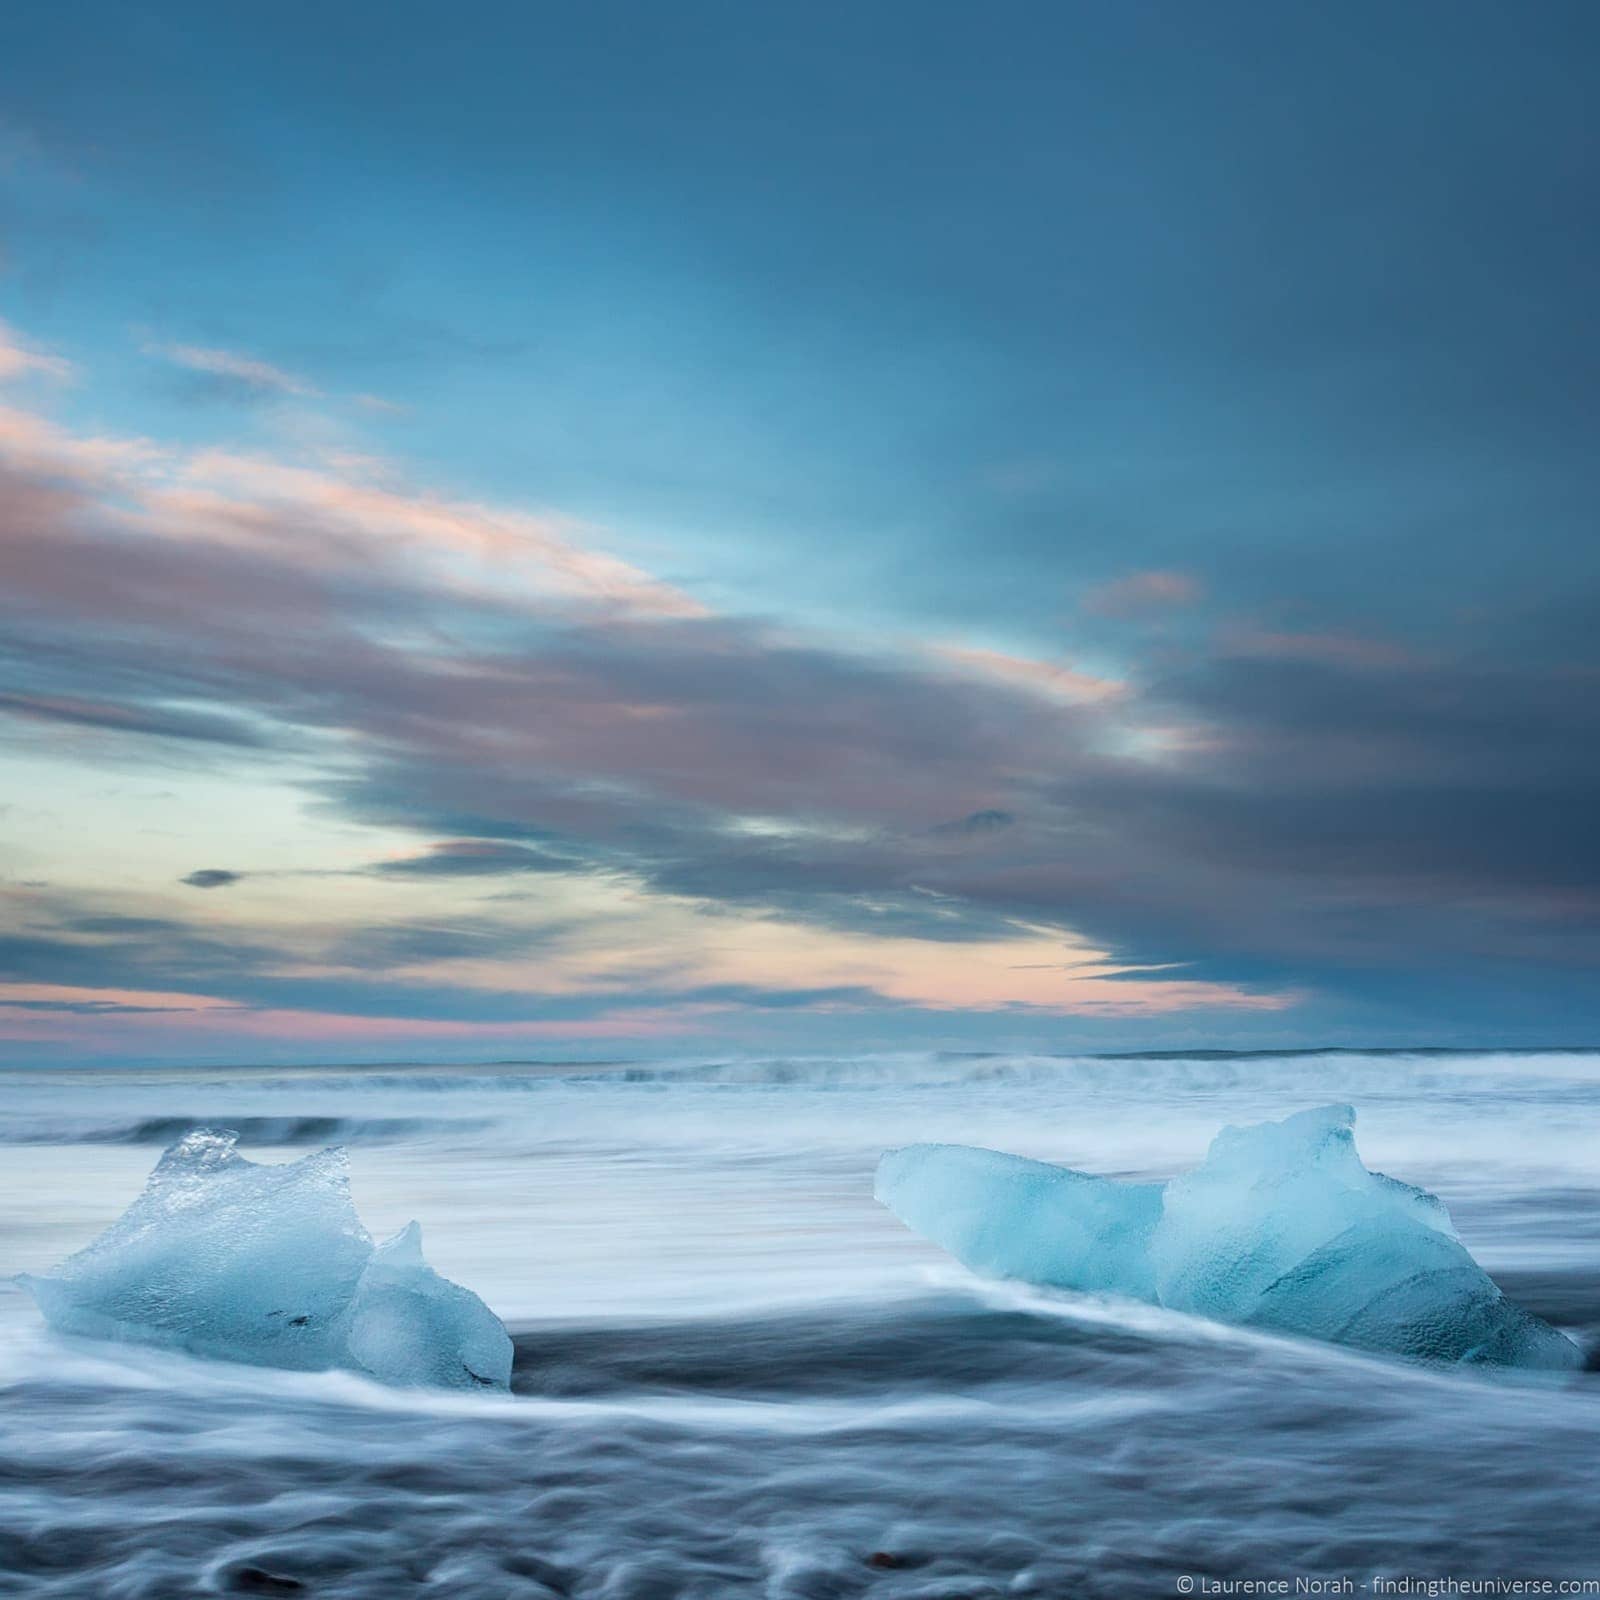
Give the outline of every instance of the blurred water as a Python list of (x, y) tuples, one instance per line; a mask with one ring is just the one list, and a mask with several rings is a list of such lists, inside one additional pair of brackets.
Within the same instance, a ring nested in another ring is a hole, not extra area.
[(161, 1147), (196, 1122), (239, 1128), (254, 1159), (287, 1159), (318, 1143), (349, 1142), (357, 1203), (375, 1235), (421, 1218), (430, 1261), (483, 1295), (518, 1333), (519, 1363), (510, 1400), (387, 1392), (345, 1375), (290, 1375), (50, 1338), (25, 1295), (0, 1289), (0, 1594), (151, 1597), (270, 1592), (334, 1596), (784, 1597), (1174, 1594), (1176, 1578), (1600, 1578), (1600, 1509), (1594, 1505), (1600, 1383), (1434, 1372), (1135, 1308), (976, 1282), (871, 1202), (871, 1171), (885, 1146), (927, 1138), (982, 1143), (1107, 1174), (1165, 1176), (1198, 1160), (1216, 1128), (1336, 1100), (1355, 1103), (1363, 1158), (1446, 1199), (1468, 1246), (1517, 1298), (1589, 1342), (1600, 1332), (1600, 1055), (1560, 1053), (1103, 1059), (919, 1056), (684, 1064), (670, 1069), (345, 1070), (0, 1073), (0, 1272), (43, 1269), (89, 1239), (133, 1198)]

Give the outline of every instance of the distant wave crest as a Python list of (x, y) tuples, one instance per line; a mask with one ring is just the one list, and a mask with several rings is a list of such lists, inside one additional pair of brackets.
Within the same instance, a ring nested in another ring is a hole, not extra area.
[(1521, 1083), (1556, 1081), (1587, 1084), (1600, 1083), (1600, 1051), (1575, 1049), (1538, 1051), (1332, 1050), (1310, 1051), (1207, 1051), (1096, 1055), (891, 1053), (835, 1057), (787, 1057), (639, 1063), (570, 1075), (576, 1080), (780, 1086), (926, 1086), (993, 1083), (1081, 1084), (1085, 1087), (1123, 1087), (1140, 1080), (1176, 1088), (1216, 1089), (1261, 1082), (1394, 1085), (1402, 1077), (1411, 1088), (1431, 1080), (1494, 1077), (1510, 1072)]
[(482, 1119), (438, 1119), (347, 1117), (324, 1115), (241, 1116), (214, 1118), (163, 1115), (110, 1124), (41, 1120), (10, 1126), (0, 1125), (0, 1142), (18, 1144), (169, 1145), (198, 1128), (221, 1125), (238, 1134), (241, 1142), (252, 1145), (293, 1146), (359, 1142), (389, 1142), (437, 1133), (472, 1132), (489, 1125)]

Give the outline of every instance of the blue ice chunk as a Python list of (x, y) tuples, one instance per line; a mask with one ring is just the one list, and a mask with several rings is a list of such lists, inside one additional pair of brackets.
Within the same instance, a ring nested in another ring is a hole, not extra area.
[(22, 1277), (50, 1325), (62, 1333), (175, 1348), (214, 1358), (296, 1369), (350, 1368), (395, 1384), (507, 1387), (512, 1347), (503, 1327), (477, 1296), (439, 1276), (423, 1262), (416, 1224), (378, 1250), (354, 1211), (344, 1150), (326, 1149), (284, 1165), (259, 1165), (239, 1156), (233, 1132), (197, 1129), (164, 1153), (139, 1197), (104, 1233), (49, 1274)]
[(1202, 1165), (1165, 1185), (1123, 1184), (1020, 1158), (957, 1146), (914, 1146), (888, 1153), (880, 1164), (876, 1194), (899, 1218), (977, 1271), (1058, 1288), (1125, 1294), (1186, 1312), (1425, 1359), (1551, 1368), (1578, 1368), (1583, 1355), (1567, 1337), (1510, 1302), (1459, 1242), (1444, 1205), (1432, 1194), (1365, 1169), (1354, 1147), (1352, 1107), (1330, 1106), (1252, 1127), (1223, 1129)]
[(975, 1147), (935, 1144), (904, 1147), (884, 1154), (877, 1171), (875, 1197), (908, 1225), (978, 1272), (1045, 1285), (1155, 1299), (1154, 1277), (1149, 1255), (1150, 1237), (1162, 1213), (1162, 1185), (1121, 1183), (1058, 1166)]
[(475, 1294), (436, 1273), (422, 1258), (420, 1227), (415, 1221), (372, 1253), (358, 1283), (351, 1306), (346, 1341), (353, 1363), (386, 1383), (506, 1389), (512, 1366), (512, 1345), (501, 1322)]
[(48, 1275), (24, 1280), (52, 1327), (71, 1333), (179, 1348), (205, 1355), (291, 1368), (320, 1368), (339, 1364), (343, 1317), (373, 1248), (352, 1204), (343, 1150), (323, 1150), (291, 1164), (260, 1167), (237, 1154), (234, 1135), (207, 1130), (191, 1133), (162, 1156), (140, 1196), (103, 1234)]

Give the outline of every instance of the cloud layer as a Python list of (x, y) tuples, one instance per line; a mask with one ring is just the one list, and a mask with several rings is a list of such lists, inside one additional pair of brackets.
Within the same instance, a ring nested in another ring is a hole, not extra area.
[[(304, 830), (264, 851), (241, 829), (235, 861), (194, 861), (162, 881), (114, 891), (75, 879), (70, 856), (16, 865), (0, 968), (0, 1014), (23, 1047), (117, 1016), (264, 1037), (415, 1037), (669, 1038), (780, 1010), (826, 1017), (974, 1013), (1035, 1022), (1275, 1017), (1333, 1003), (1393, 1018), (1399, 991), (1536, 1029), (1537, 1003), (1554, 994), (1569, 1011), (1600, 958), (1600, 862), (1590, 821), (1600, 772), (1600, 660), (1535, 610), (1518, 623), (1542, 649), (1506, 654), (1252, 621), (1180, 571), (1136, 571), (1092, 594), (1087, 609), (1130, 629), (1116, 670), (1080, 667), (1067, 617), (1058, 656), (1036, 659), (982, 640), (868, 644), (724, 613), (617, 556), (572, 521), (418, 488), (399, 464), (319, 446), (277, 456), (84, 431), (20, 403), (0, 413), (0, 716), (31, 732), (33, 756), (114, 771), (220, 772), (242, 797), (290, 770)], [(11, 362), (14, 382), (58, 368), (38, 352)], [(1186, 633), (1141, 633), (1145, 617), (1184, 612)]]

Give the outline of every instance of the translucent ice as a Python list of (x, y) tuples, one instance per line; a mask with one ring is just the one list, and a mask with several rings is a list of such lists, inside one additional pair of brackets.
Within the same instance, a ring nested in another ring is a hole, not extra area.
[(903, 1222), (982, 1274), (1023, 1279), (1044, 1286), (1123, 1294), (1149, 1300), (1156, 1298), (1149, 1241), (1162, 1212), (1161, 1184), (1124, 1184), (1062, 1167), (979, 1148), (951, 1145), (916, 1145), (888, 1152), (879, 1164), (875, 1193)]
[(23, 1278), (50, 1325), (65, 1333), (178, 1348), (216, 1358), (298, 1369), (351, 1368), (390, 1383), (506, 1388), (513, 1354), (503, 1326), (476, 1295), (436, 1274), (423, 1260), (417, 1223), (377, 1249), (353, 1208), (344, 1150), (330, 1148), (284, 1165), (257, 1165), (237, 1154), (233, 1133), (200, 1129), (166, 1151), (137, 1200), (98, 1238), (47, 1275)]
[(1583, 1357), (1571, 1340), (1508, 1301), (1461, 1244), (1442, 1203), (1424, 1191), (1365, 1169), (1354, 1147), (1352, 1108), (1333, 1105), (1278, 1122), (1221, 1131), (1200, 1167), (1164, 1185), (1124, 1184), (985, 1150), (929, 1144), (888, 1152), (880, 1164), (875, 1194), (903, 1221), (979, 1272), (1055, 1287), (1122, 1293), (1183, 1311), (1426, 1359), (1561, 1368), (1581, 1366)]
[(345, 1338), (351, 1364), (388, 1383), (507, 1388), (514, 1352), (503, 1325), (474, 1293), (436, 1274), (422, 1259), (420, 1227), (414, 1220), (399, 1234), (372, 1252), (356, 1287)]

